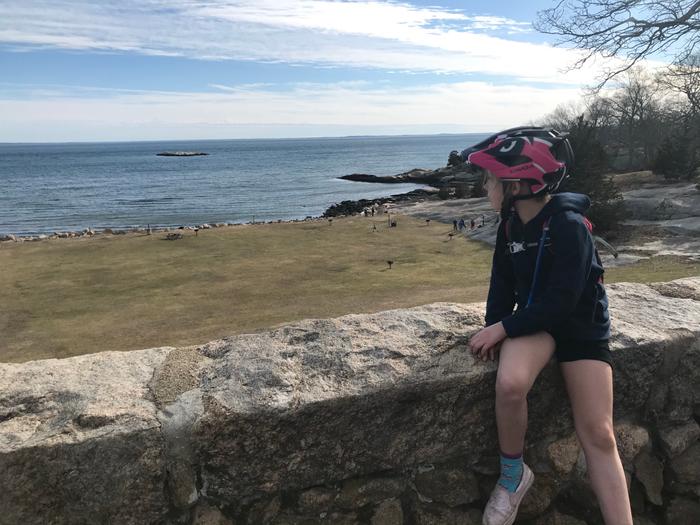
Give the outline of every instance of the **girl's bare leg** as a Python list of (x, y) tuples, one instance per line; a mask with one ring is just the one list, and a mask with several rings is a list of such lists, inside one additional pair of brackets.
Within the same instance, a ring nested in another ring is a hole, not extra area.
[(500, 350), (499, 363), (496, 382), (496, 418), (498, 430), (499, 445), (502, 453), (513, 455), (522, 454), (527, 426), (527, 395), (538, 375), (551, 358), (555, 348), (554, 339), (547, 332), (539, 332), (535, 334), (511, 339), (505, 339)]
[(605, 362), (597, 360), (580, 360), (561, 363), (561, 368), (566, 384), (573, 412), (576, 431), (585, 453), (589, 477), (594, 491), (598, 499), (605, 523), (611, 525), (632, 525), (632, 517), (627, 487), (624, 473), (617, 449), (612, 416), (613, 400), (612, 368)]

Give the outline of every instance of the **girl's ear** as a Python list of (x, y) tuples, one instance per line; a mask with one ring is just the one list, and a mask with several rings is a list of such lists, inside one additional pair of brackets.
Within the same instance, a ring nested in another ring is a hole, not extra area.
[(514, 196), (519, 195), (519, 194), (521, 190), (521, 183), (518, 181), (513, 181), (511, 184), (511, 194)]

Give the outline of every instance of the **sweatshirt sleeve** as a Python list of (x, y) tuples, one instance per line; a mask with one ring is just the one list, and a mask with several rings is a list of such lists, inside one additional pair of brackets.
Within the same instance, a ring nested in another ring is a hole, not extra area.
[(515, 303), (515, 279), (512, 264), (506, 252), (506, 243), (504, 230), (505, 226), (505, 221), (501, 221), (497, 234), (496, 245), (493, 257), (492, 267), (489, 291), (487, 300), (485, 321), (487, 327), (500, 321), (504, 318), (512, 313)]
[(562, 321), (571, 316), (583, 292), (591, 270), (593, 253), (593, 241), (587, 228), (577, 213), (562, 213), (552, 217), (549, 232), (554, 255), (549, 276), (540, 275), (532, 304), (503, 319), (503, 325), (508, 337), (516, 337), (550, 329)]

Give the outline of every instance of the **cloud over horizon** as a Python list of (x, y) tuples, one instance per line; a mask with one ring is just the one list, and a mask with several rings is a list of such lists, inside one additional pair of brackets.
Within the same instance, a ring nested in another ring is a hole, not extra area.
[[(73, 0), (7, 0), (0, 5), (0, 62), (4, 53), (37, 53), (48, 50), (94, 57), (109, 54), (194, 60), (201, 63), (230, 62), (234, 68), (243, 64), (285, 65), (301, 69), (308, 77), (308, 83), (283, 78), (262, 82), (251, 72), (247, 81), (225, 82), (202, 73), (200, 88), (184, 89), (175, 82), (166, 89), (140, 88), (139, 79), (149, 71), (135, 69), (128, 80), (138, 89), (122, 89), (126, 86), (115, 73), (111, 87), (59, 86), (45, 78), (42, 85), (26, 86), (5, 77), (0, 85), (0, 109), (7, 124), (0, 132), (0, 141), (25, 140), (30, 136), (59, 137), (62, 124), (67, 140), (103, 137), (133, 136), (140, 128), (144, 137), (190, 126), (210, 138), (253, 133), (274, 134), (275, 125), (283, 132), (318, 129), (321, 135), (326, 130), (443, 129), (455, 131), (486, 131), (536, 119), (563, 102), (579, 97), (579, 89), (594, 78), (602, 63), (591, 62), (585, 68), (563, 73), (579, 56), (577, 51), (553, 47), (534, 38), (530, 22), (493, 12), (475, 12), (435, 6), (419, 6), (405, 2), (372, 0), (337, 1), (323, 0), (124, 0), (116, 4)], [(318, 82), (318, 72), (331, 69), (357, 80)], [(385, 85), (380, 75), (394, 75)]]
[[(543, 88), (491, 84), (483, 82), (457, 82), (399, 89), (355, 83), (320, 84), (308, 83), (296, 84), (283, 91), (269, 90), (263, 85), (215, 86), (218, 92), (175, 92), (126, 90), (42, 88), (39, 93), (24, 100), (7, 100), (0, 96), (0, 110), (7, 125), (0, 129), (0, 141), (10, 141), (10, 129), (18, 141), (31, 141), (39, 129), (52, 141), (56, 133), (64, 132), (65, 140), (87, 140), (78, 133), (81, 128), (89, 129), (92, 140), (116, 140), (114, 129), (128, 128), (140, 134), (134, 139), (185, 138), (181, 130), (199, 130), (196, 138), (228, 138), (300, 136), (322, 136), (313, 129), (332, 129), (341, 134), (369, 134), (467, 132), (489, 131), (536, 119), (544, 113), (539, 109), (570, 101), (579, 92), (575, 87), (554, 92)], [(525, 105), (511, 94), (516, 90), (531, 103)], [(155, 135), (150, 132), (151, 127), (158, 130)]]

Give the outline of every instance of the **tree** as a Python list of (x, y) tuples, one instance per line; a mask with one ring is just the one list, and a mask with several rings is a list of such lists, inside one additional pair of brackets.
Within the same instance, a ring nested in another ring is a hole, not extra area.
[(680, 64), (672, 66), (657, 76), (658, 82), (661, 87), (676, 95), (673, 99), (673, 104), (666, 108), (669, 114), (667, 121), (674, 124), (668, 128), (672, 129), (658, 150), (653, 168), (655, 172), (663, 174), (666, 178), (691, 180), (697, 173), (700, 168), (700, 53), (689, 57)]
[(572, 191), (586, 194), (591, 198), (592, 206), (589, 215), (597, 230), (603, 232), (612, 230), (616, 228), (624, 213), (624, 208), (622, 195), (608, 175), (608, 161), (606, 153), (597, 136), (597, 129), (582, 115), (578, 115), (566, 128), (569, 132), (569, 138), (575, 154), (575, 161), (570, 170), (570, 176), (562, 183), (561, 191)]
[[(648, 168), (654, 153), (658, 139), (659, 119), (659, 106), (657, 98), (657, 86), (649, 76), (640, 68), (635, 68), (625, 72), (625, 77), (620, 88), (610, 100), (614, 114), (616, 118), (619, 131), (625, 134), (623, 141), (628, 147), (627, 168)], [(637, 155), (638, 150), (641, 155)]]
[(593, 127), (599, 130), (606, 129), (616, 125), (613, 104), (609, 98), (600, 96), (596, 93), (592, 93), (587, 97), (585, 114), (587, 119)]
[(700, 114), (700, 53), (688, 57), (679, 64), (670, 67), (658, 76), (658, 81), (660, 85), (669, 90), (681, 94), (686, 98), (689, 105), (688, 109), (692, 115), (696, 115)]
[(673, 180), (692, 180), (700, 167), (700, 152), (693, 142), (695, 138), (690, 129), (684, 127), (672, 135), (667, 137), (661, 145), (658, 151), (653, 168), (653, 172), (662, 174), (665, 178)]
[(609, 80), (632, 67), (645, 57), (664, 52), (672, 54), (674, 64), (680, 64), (700, 49), (700, 0), (560, 0), (555, 7), (539, 12), (535, 27), (541, 32), (559, 37), (559, 45), (571, 45), (585, 51), (584, 56), (575, 63), (573, 67), (580, 67), (596, 55), (623, 60), (619, 65), (605, 71), (598, 87), (602, 87)]
[(544, 117), (540, 125), (553, 128), (557, 130), (567, 130), (575, 122), (582, 111), (580, 104), (569, 102), (557, 106), (551, 113)]

